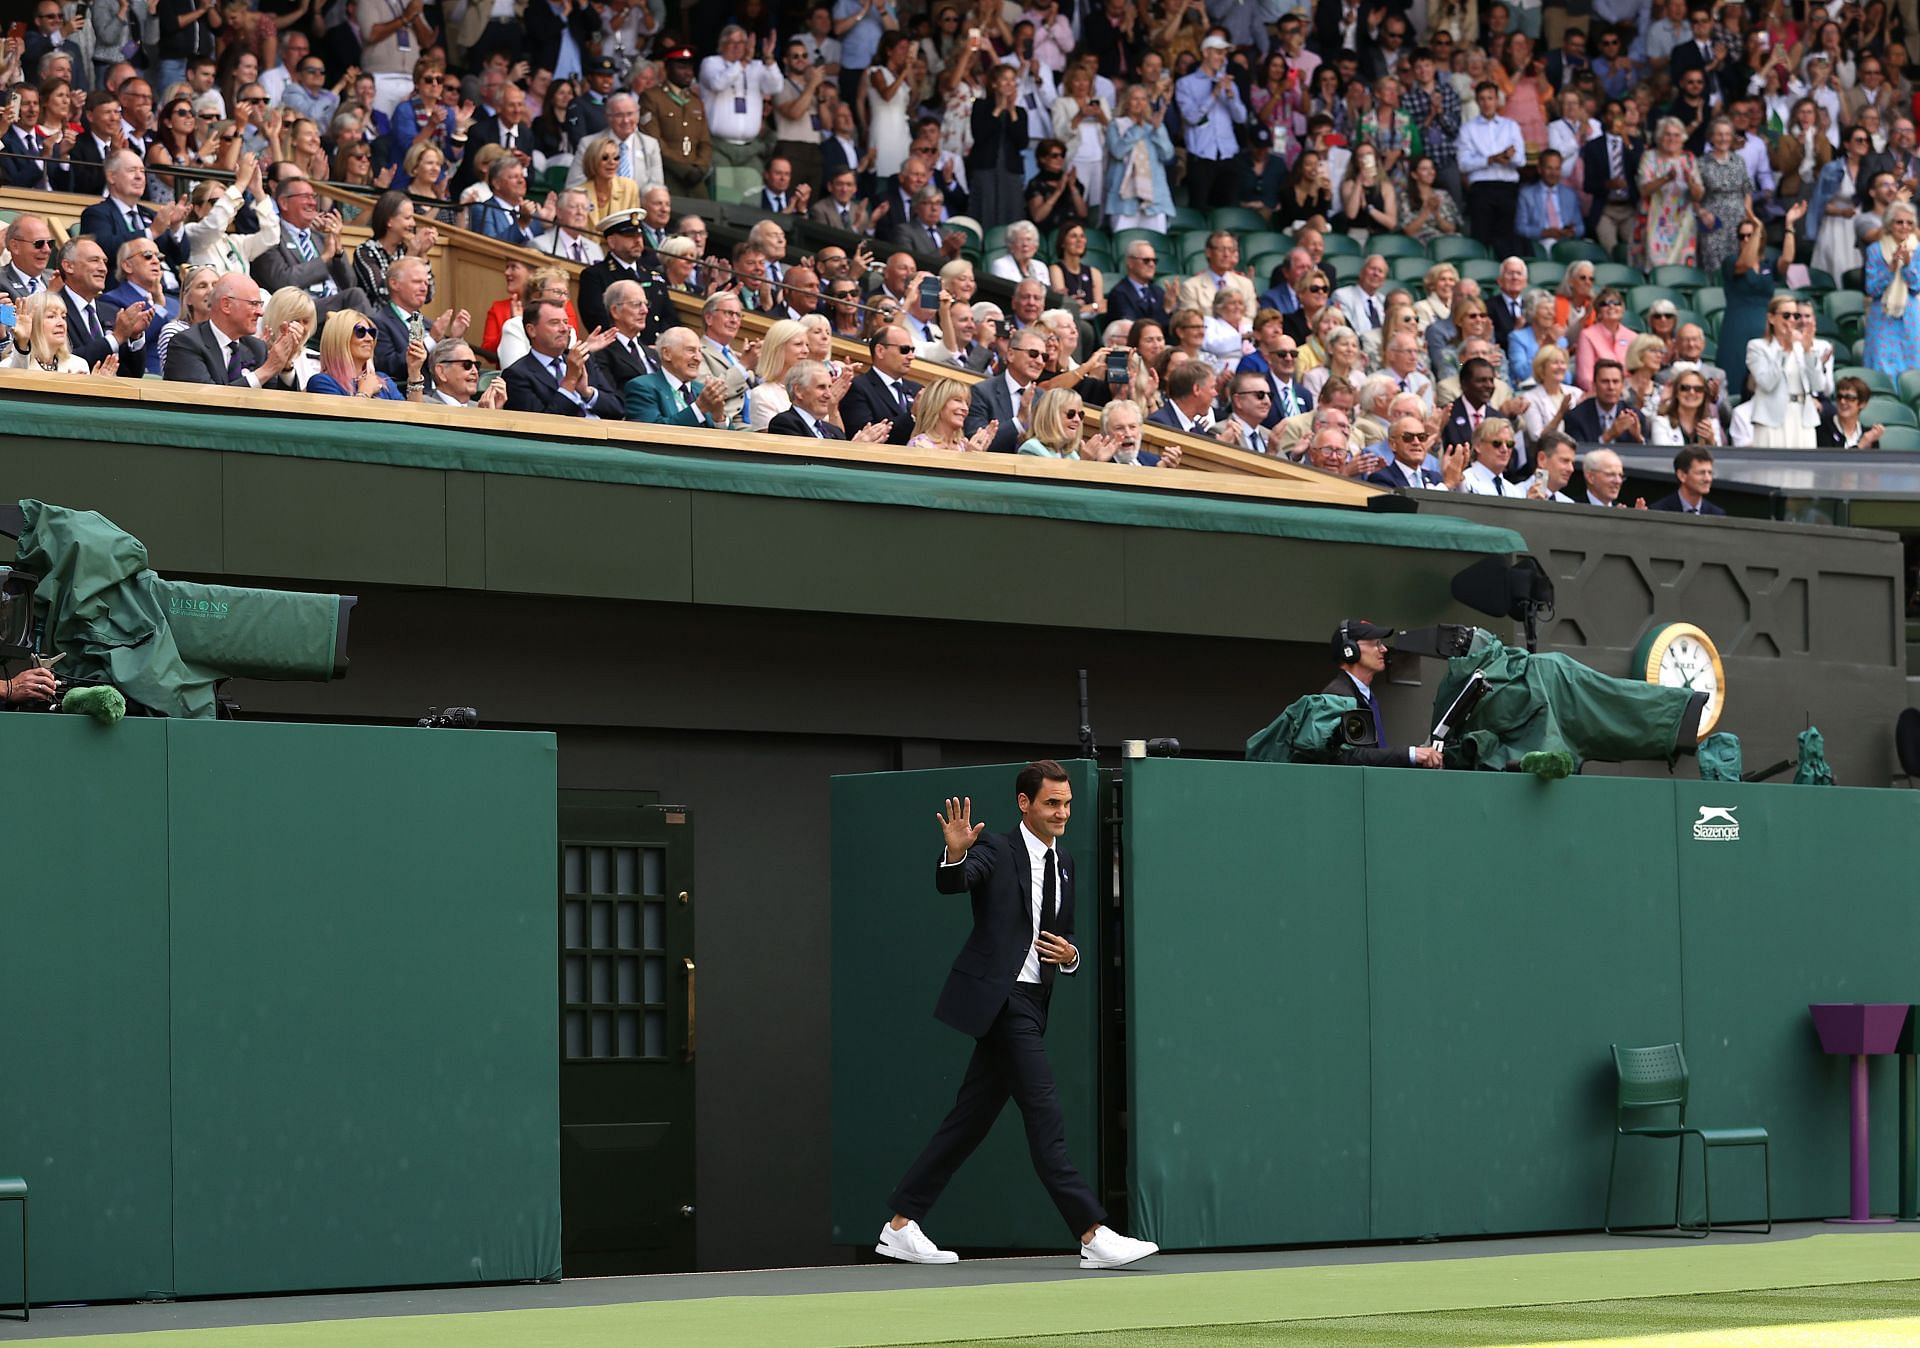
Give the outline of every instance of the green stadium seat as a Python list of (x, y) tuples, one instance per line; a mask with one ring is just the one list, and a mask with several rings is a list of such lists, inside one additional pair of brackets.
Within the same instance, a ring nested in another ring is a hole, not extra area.
[(1481, 241), (1470, 237), (1440, 235), (1431, 240), (1426, 247), (1427, 256), (1435, 262), (1457, 262), (1476, 258), (1483, 259), (1489, 256), (1489, 251)]
[(1889, 426), (1884, 428), (1883, 433), (1876, 447), (1881, 450), (1896, 451), (1920, 451), (1920, 428), (1915, 428), (1900, 426)]
[(1417, 257), (1396, 257), (1389, 262), (1390, 275), (1395, 281), (1410, 282), (1422, 282), (1427, 271), (1435, 263), (1423, 256)]
[(1370, 238), (1364, 250), (1369, 254), (1377, 254), (1389, 260), (1412, 257), (1425, 259), (1427, 255), (1423, 246), (1407, 236), (1395, 233), (1380, 233)]
[(1481, 284), (1483, 288), (1497, 283), (1501, 263), (1493, 259), (1482, 257), (1456, 260), (1455, 265), (1461, 277), (1471, 279)]
[(1271, 283), (1269, 279), (1273, 274), (1275, 269), (1283, 264), (1287, 256), (1286, 252), (1265, 252), (1245, 264), (1245, 268), (1254, 281), (1257, 291), (1266, 289)]
[(1866, 306), (1866, 297), (1860, 292), (1844, 290), (1834, 290), (1821, 296), (1819, 312), (1838, 320), (1851, 316), (1864, 317)]
[(1330, 256), (1336, 254), (1358, 257), (1363, 256), (1365, 251), (1362, 245), (1345, 233), (1333, 232), (1324, 237), (1325, 254)]
[[(1633, 286), (1626, 296), (1630, 317), (1642, 317), (1652, 305), (1661, 300), (1667, 300), (1679, 308), (1685, 304), (1687, 298), (1678, 291), (1669, 287), (1658, 285), (1643, 284)], [(1636, 323), (1631, 326), (1640, 326)]]
[(1597, 290), (1611, 287), (1625, 291), (1644, 283), (1643, 275), (1638, 269), (1622, 263), (1608, 262), (1596, 262), (1594, 268), (1594, 283)]
[(1129, 229), (1116, 232), (1111, 235), (1111, 242), (1116, 256), (1124, 256), (1134, 242), (1143, 240), (1155, 247), (1156, 252), (1166, 246), (1167, 236), (1157, 231), (1142, 229)]
[(1240, 236), (1240, 250), (1243, 257), (1270, 252), (1285, 253), (1291, 246), (1284, 235), (1266, 230), (1257, 230)]
[(1704, 286), (1696, 289), (1691, 298), (1692, 307), (1702, 315), (1718, 314), (1726, 308), (1726, 299), (1724, 289), (1718, 286)]
[(1531, 260), (1529, 264), (1529, 279), (1531, 285), (1550, 290), (1556, 289), (1564, 279), (1568, 265), (1554, 260), (1542, 258)]
[(1896, 382), (1882, 371), (1870, 367), (1855, 365), (1838, 366), (1834, 372), (1836, 381), (1842, 378), (1851, 377), (1857, 378), (1866, 383), (1872, 395), (1893, 397), (1897, 395)]
[(1584, 260), (1599, 263), (1609, 261), (1607, 251), (1597, 242), (1586, 239), (1557, 240), (1552, 246), (1551, 255), (1554, 260), (1567, 263)]
[[(1762, 1147), (1765, 1190), (1766, 1233), (1771, 1231), (1770, 1143), (1767, 1130), (1759, 1126), (1704, 1128), (1688, 1121), (1689, 1073), (1680, 1043), (1643, 1047), (1626, 1047), (1611, 1045), (1617, 1080), (1616, 1121), (1603, 1215), (1603, 1230), (1612, 1235), (1611, 1208), (1621, 1139), (1637, 1137), (1653, 1140), (1675, 1140), (1683, 1158), (1688, 1136), (1699, 1139), (1703, 1182), (1704, 1226), (1683, 1225), (1680, 1186), (1676, 1179), (1673, 1229), (1683, 1235), (1711, 1237), (1712, 1227), (1708, 1153), (1715, 1147), (1742, 1148), (1752, 1146)], [(1669, 1117), (1667, 1110), (1675, 1110), (1678, 1117)]]
[(1677, 289), (1691, 290), (1709, 284), (1712, 278), (1706, 271), (1698, 267), (1683, 265), (1658, 265), (1649, 270), (1648, 281), (1652, 284)]
[(1911, 407), (1893, 397), (1875, 397), (1870, 399), (1862, 414), (1864, 423), (1915, 428), (1920, 426), (1920, 418)]
[(1808, 274), (1809, 278), (1808, 289), (1815, 294), (1824, 294), (1837, 288), (1837, 284), (1834, 278), (1827, 272), (1810, 268)]
[(732, 166), (722, 165), (714, 169), (714, 194), (716, 200), (723, 203), (748, 204), (762, 188), (762, 177), (759, 170), (746, 166)]
[(981, 246), (984, 252), (994, 252), (1004, 250), (1007, 225), (992, 225), (987, 228), (981, 240)]
[(1206, 230), (1210, 227), (1207, 214), (1191, 207), (1181, 206), (1176, 208), (1170, 223), (1172, 228), (1177, 231)]
[(1247, 233), (1267, 230), (1268, 223), (1258, 212), (1250, 208), (1239, 206), (1217, 207), (1211, 212), (1210, 228), (1231, 230), (1237, 233)]
[(1718, 349), (1716, 341), (1709, 339), (1703, 343), (1702, 358), (1706, 364), (1718, 364)]
[(1897, 382), (1898, 397), (1910, 404), (1920, 404), (1920, 370), (1904, 370), (1899, 376)]

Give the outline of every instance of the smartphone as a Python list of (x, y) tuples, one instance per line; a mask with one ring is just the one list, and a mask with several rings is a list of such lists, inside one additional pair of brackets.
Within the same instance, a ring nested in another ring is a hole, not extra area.
[(937, 310), (940, 302), (941, 284), (938, 276), (930, 276), (922, 279), (919, 295), (919, 307), (928, 310)]
[(6, 37), (9, 42), (23, 44), (28, 28), (28, 23), (24, 21), (17, 21), (10, 24), (6, 31)]
[(1034, 47), (1033, 39), (1029, 38), (1022, 42), (1022, 51), (1023, 59), (1029, 60), (1033, 59)]
[(0, 300), (0, 327), (11, 329), (17, 325), (17, 312), (13, 303), (9, 300)]
[(1539, 469), (1533, 474), (1529, 489), (1538, 488), (1544, 492), (1547, 488), (1547, 474), (1545, 469)]
[(1130, 377), (1129, 362), (1129, 352), (1122, 350), (1109, 352), (1106, 359), (1106, 382), (1113, 386), (1127, 383)]

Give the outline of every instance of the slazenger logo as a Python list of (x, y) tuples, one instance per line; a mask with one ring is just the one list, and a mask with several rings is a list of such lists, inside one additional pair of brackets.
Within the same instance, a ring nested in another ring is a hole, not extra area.
[(1699, 816), (1691, 826), (1694, 840), (1713, 841), (1738, 841), (1740, 834), (1740, 826), (1733, 813), (1737, 807), (1699, 806)]

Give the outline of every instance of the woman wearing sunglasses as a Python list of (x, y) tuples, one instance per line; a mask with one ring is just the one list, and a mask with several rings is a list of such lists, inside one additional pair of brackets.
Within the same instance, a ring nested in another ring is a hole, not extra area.
[(1833, 399), (1833, 414), (1821, 418), (1816, 438), (1818, 446), (1825, 448), (1870, 449), (1878, 445), (1884, 428), (1880, 425), (1863, 426), (1862, 412), (1872, 392), (1865, 381), (1855, 376), (1846, 376), (1837, 381)]
[(407, 358), (409, 393), (405, 398), (390, 378), (372, 367), (378, 332), (370, 318), (355, 311), (342, 309), (328, 315), (320, 340), (320, 370), (307, 384), (308, 393), (396, 401), (424, 401), (423, 373), (427, 351), (424, 346), (416, 342), (409, 347)]
[(1670, 382), (1666, 398), (1652, 418), (1649, 443), (1661, 446), (1699, 445), (1718, 446), (1724, 442), (1719, 422), (1710, 409), (1708, 380), (1697, 370), (1683, 370)]

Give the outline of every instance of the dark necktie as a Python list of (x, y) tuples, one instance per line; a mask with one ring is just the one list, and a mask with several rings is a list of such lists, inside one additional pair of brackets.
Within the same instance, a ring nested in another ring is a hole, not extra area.
[(1363, 695), (1365, 701), (1371, 717), (1375, 734), (1375, 748), (1387, 748), (1383, 722), (1379, 708), (1369, 689)]
[(90, 336), (94, 342), (100, 342), (104, 340), (103, 332), (95, 308), (91, 302), (85, 302), (81, 306)]
[(226, 366), (226, 380), (229, 385), (241, 382), (244, 369), (242, 362), (242, 349), (240, 344), (236, 339), (230, 349)]
[(843, 229), (851, 229), (850, 214), (847, 208), (842, 205), (839, 210), (840, 221)]
[[(1055, 851), (1050, 847), (1045, 854), (1040, 921), (1040, 931), (1051, 931), (1057, 916), (1057, 891)], [(1041, 965), (1042, 982), (1050, 982), (1058, 967), (1043, 961)]]
[(1380, 313), (1376, 302), (1370, 296), (1367, 300), (1367, 312), (1370, 326), (1376, 328), (1380, 326)]

